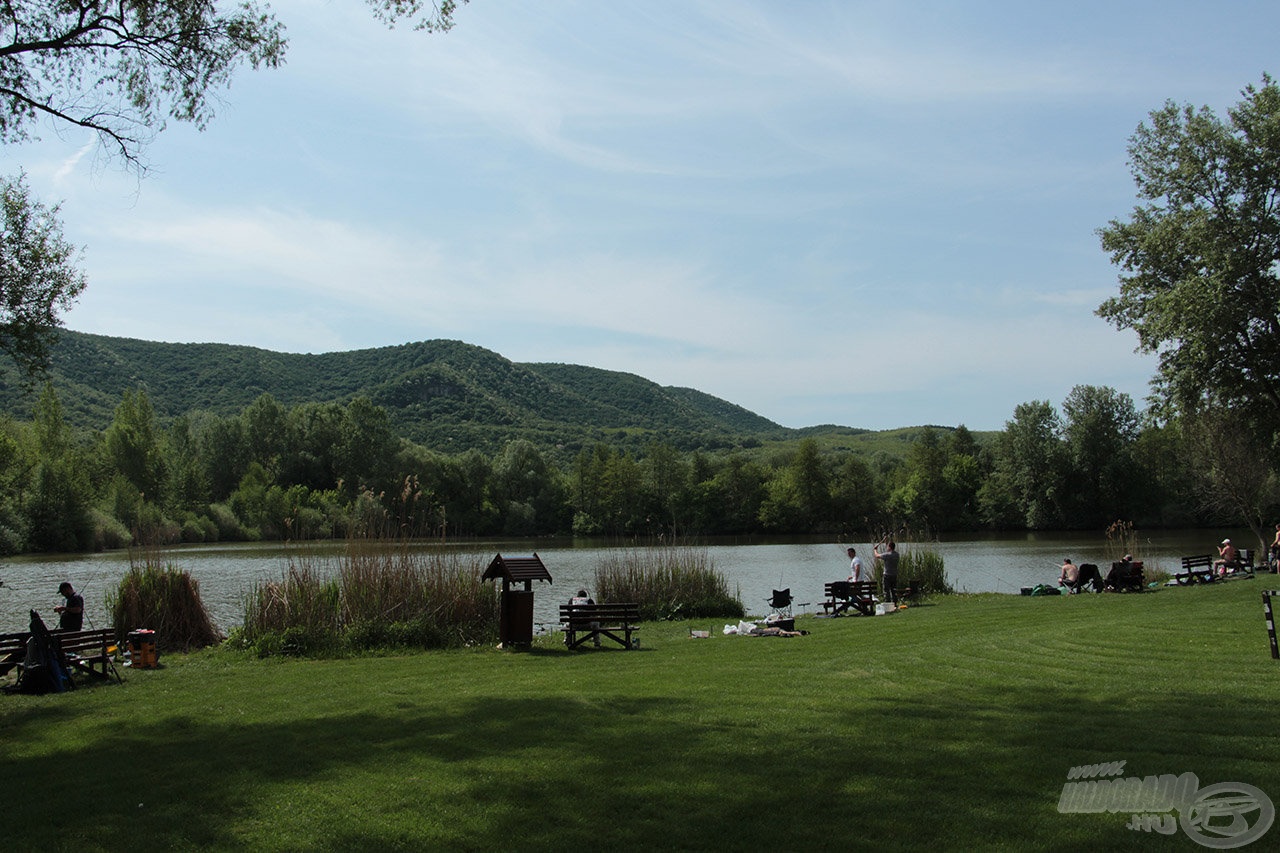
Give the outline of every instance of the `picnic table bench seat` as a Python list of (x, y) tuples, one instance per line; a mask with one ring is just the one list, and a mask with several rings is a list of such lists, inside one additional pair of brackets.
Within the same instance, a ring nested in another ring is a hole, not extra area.
[(0, 676), (7, 675), (11, 670), (21, 667), (25, 659), (28, 640), (31, 636), (29, 632), (0, 634)]
[(639, 629), (637, 624), (640, 620), (639, 603), (593, 603), (589, 604), (564, 604), (559, 607), (560, 620), (565, 636), (565, 643), (572, 650), (593, 639), (598, 645), (601, 638), (607, 638), (619, 644), (625, 649), (631, 650), (638, 647), (638, 640), (632, 637)]
[[(113, 655), (117, 644), (114, 628), (75, 630), (50, 630), (49, 635), (63, 659), (70, 667), (93, 676), (108, 680), (113, 677), (118, 681), (122, 680), (114, 664)], [(28, 643), (32, 632), (19, 632), (0, 635), (0, 677), (15, 669), (21, 670), (25, 663)]]
[(1228, 577), (1253, 577), (1255, 568), (1255, 549), (1242, 549), (1237, 550), (1237, 561), (1233, 564), (1228, 564), (1226, 575)]
[(825, 613), (834, 616), (842, 615), (852, 609), (861, 615), (874, 615), (876, 602), (874, 597), (876, 590), (874, 582), (835, 581), (824, 584), (824, 594), (826, 599), (821, 604)]
[(1210, 553), (1181, 557), (1182, 572), (1175, 573), (1174, 578), (1178, 585), (1184, 586), (1193, 584), (1197, 582), (1208, 583), (1216, 580), (1213, 568), (1214, 558)]
[(113, 657), (117, 644), (114, 628), (105, 628), (74, 631), (58, 630), (50, 630), (50, 636), (56, 641), (70, 664), (78, 670), (97, 677), (108, 680), (113, 676), (118, 682), (122, 680), (114, 664)]

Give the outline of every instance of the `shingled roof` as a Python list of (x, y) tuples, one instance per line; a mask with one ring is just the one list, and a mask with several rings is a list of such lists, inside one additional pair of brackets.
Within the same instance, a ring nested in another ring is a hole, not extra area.
[(497, 554), (482, 576), (482, 580), (489, 580), (499, 578), (514, 582), (522, 581), (543, 580), (552, 583), (552, 578), (539, 556), (535, 553), (531, 556), (505, 556)]

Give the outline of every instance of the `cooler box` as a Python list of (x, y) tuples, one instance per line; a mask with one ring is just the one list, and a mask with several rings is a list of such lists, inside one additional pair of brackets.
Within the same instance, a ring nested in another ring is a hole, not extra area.
[(131, 666), (135, 668), (154, 668), (158, 666), (158, 654), (154, 630), (140, 629), (129, 633), (126, 638), (131, 661)]

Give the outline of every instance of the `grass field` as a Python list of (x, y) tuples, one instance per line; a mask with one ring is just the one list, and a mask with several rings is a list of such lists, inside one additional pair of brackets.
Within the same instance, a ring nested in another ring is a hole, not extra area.
[[(1271, 660), (1259, 593), (1278, 584), (1264, 578), (1135, 594), (1036, 598), (992, 595), (942, 597), (887, 617), (797, 620), (808, 636), (786, 639), (724, 636), (717, 621), (645, 624), (641, 649), (567, 652), (550, 636), (525, 653), (484, 649), (323, 661), (252, 659), (222, 650), (164, 658), (162, 670), (126, 672), (126, 682), (44, 697), (0, 696), (0, 784), (8, 804), (0, 838), (5, 850), (365, 850), (706, 850), (810, 849), (1203, 850), (1182, 828), (1170, 834), (1129, 829), (1130, 813), (1061, 813), (1058, 801), (1072, 767), (1124, 761), (1124, 777), (1195, 773), (1200, 785), (1245, 782), (1280, 800), (1280, 747), (1276, 722), (1280, 661)], [(1273, 850), (1280, 828), (1251, 846)], [(711, 639), (690, 639), (690, 627), (712, 629)]]

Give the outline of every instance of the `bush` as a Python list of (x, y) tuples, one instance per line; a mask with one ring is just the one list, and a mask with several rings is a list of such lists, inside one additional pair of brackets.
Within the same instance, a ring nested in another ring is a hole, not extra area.
[(107, 595), (107, 607), (111, 612), (118, 639), (122, 639), (131, 631), (144, 628), (156, 631), (157, 646), (163, 649), (187, 651), (220, 643), (222, 639), (200, 598), (198, 582), (188, 573), (168, 563), (158, 551), (132, 551), (130, 555), (130, 569), (121, 580), (115, 592)]
[(209, 517), (216, 527), (219, 541), (258, 541), (261, 537), (259, 531), (246, 528), (230, 507), (224, 503), (211, 504), (208, 509)]
[(216, 542), (219, 536), (217, 525), (209, 518), (188, 513), (181, 524), (183, 542), (193, 543), (206, 542)]
[(95, 551), (110, 550), (127, 547), (132, 544), (132, 536), (129, 530), (121, 521), (98, 508), (94, 508), (89, 511), (93, 530), (93, 547)]

